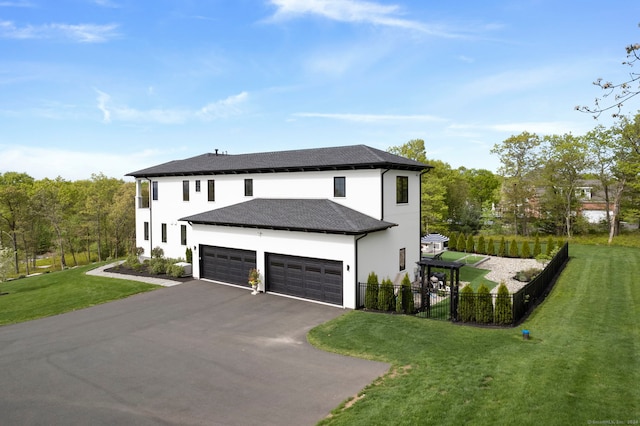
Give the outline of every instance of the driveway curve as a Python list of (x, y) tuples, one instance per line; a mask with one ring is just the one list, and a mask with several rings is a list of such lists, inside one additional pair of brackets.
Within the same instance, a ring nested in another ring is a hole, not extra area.
[(324, 417), (343, 400), (353, 395), (388, 370), (387, 364), (340, 356), (315, 349), (306, 340), (306, 334), (312, 327), (342, 314), (342, 309), (266, 294), (252, 296), (248, 290), (200, 281), (192, 282), (57, 316), (0, 328), (0, 418), (4, 424), (38, 425), (115, 424), (144, 425), (312, 425)]

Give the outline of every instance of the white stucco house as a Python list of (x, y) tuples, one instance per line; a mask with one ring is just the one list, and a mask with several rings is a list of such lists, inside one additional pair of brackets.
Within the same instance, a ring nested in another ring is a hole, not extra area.
[(420, 254), (420, 229), (421, 177), (431, 166), (363, 145), (350, 146), (232, 155), (212, 153), (166, 163), (129, 173), (137, 181), (136, 220), (137, 246), (144, 248), (144, 256), (149, 257), (153, 247), (161, 247), (167, 257), (184, 258), (187, 247), (193, 251), (193, 274), (196, 278), (248, 287), (248, 273), (252, 267), (260, 270), (263, 290), (355, 309), (357, 282), (365, 282), (370, 271), (396, 281), (406, 273), (413, 277)]

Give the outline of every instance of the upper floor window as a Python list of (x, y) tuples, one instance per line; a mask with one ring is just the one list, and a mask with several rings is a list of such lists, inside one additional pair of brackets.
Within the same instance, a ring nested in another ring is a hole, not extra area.
[(208, 193), (208, 201), (215, 201), (215, 181), (213, 180), (209, 180), (207, 181)]
[(396, 179), (396, 199), (397, 203), (401, 204), (408, 203), (408, 193), (409, 195), (408, 186), (409, 186), (408, 181), (408, 176), (398, 176)]
[(187, 229), (186, 225), (181, 225), (181, 245), (186, 246), (187, 244)]
[(188, 180), (184, 180), (183, 183), (183, 201), (189, 201), (189, 182)]
[(149, 240), (149, 222), (144, 222), (144, 240), (147, 241)]
[(406, 268), (406, 248), (401, 248), (399, 252), (399, 269), (400, 271), (404, 271)]
[(157, 201), (158, 199), (158, 182), (156, 181), (152, 181), (152, 200)]
[(244, 195), (247, 196), (253, 196), (253, 179), (245, 179), (244, 182)]
[(167, 241), (167, 225), (166, 223), (162, 223), (161, 226), (161, 238), (163, 243), (166, 243)]
[(196, 180), (195, 183), (195, 191), (197, 192), (201, 192), (201, 182), (200, 180)]
[(334, 177), (334, 197), (346, 197), (346, 178), (344, 177)]

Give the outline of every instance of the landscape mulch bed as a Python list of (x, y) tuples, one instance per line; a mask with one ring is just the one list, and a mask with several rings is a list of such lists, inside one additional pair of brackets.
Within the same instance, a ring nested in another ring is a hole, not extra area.
[(185, 282), (193, 280), (194, 278), (190, 276), (186, 277), (175, 277), (165, 274), (154, 274), (148, 271), (146, 267), (137, 270), (124, 265), (117, 266), (105, 269), (105, 272), (115, 273), (134, 276), (143, 277), (156, 278), (170, 280), (180, 282)]

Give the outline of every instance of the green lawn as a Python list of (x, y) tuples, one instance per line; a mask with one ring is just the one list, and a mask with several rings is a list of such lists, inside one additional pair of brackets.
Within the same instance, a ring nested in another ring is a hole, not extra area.
[[(640, 251), (636, 248), (570, 245), (570, 261), (549, 297), (521, 327), (509, 329), (477, 328), (405, 316), (379, 314), (354, 311), (313, 329), (309, 335), (309, 342), (323, 349), (391, 363), (391, 372), (364, 390), (363, 397), (349, 408), (338, 408), (324, 424), (338, 425), (437, 424), (586, 424), (590, 421), (610, 421), (636, 425), (640, 418)], [(520, 331), (525, 328), (530, 330), (532, 339), (523, 342)]]
[(90, 265), (58, 272), (54, 272), (8, 282), (0, 283), (0, 293), (9, 293), (0, 296), (0, 325), (15, 323), (58, 314), (84, 308), (158, 288), (154, 285), (133, 281), (92, 276), (85, 275), (86, 271), (96, 267), (96, 265)]

